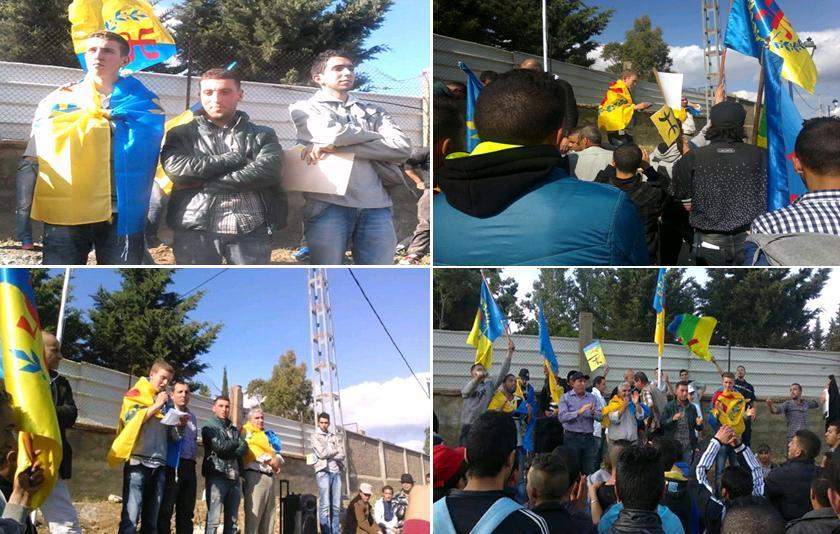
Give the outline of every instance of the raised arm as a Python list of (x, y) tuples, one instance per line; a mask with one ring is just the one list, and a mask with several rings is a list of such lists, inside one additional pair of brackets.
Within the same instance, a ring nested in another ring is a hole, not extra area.
[(494, 390), (498, 389), (498, 388), (503, 382), (505, 377), (508, 373), (511, 365), (512, 357), (515, 347), (510, 339), (508, 339), (508, 350), (507, 355), (503, 363), (499, 373), (494, 382)]
[(742, 443), (740, 443), (735, 449), (736, 454), (738, 454), (739, 462), (742, 465), (747, 465), (752, 475), (753, 485), (753, 495), (760, 496), (764, 496), (764, 478), (763, 471), (759, 462), (749, 447)]

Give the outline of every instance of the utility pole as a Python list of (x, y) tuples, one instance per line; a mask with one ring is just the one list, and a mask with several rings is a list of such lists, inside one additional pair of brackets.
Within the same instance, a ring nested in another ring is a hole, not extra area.
[(701, 0), (702, 9), (704, 55), (705, 87), (705, 109), (707, 114), (714, 103), (714, 90), (720, 84), (721, 78), (720, 66), (721, 48), (719, 5), (718, 0)]

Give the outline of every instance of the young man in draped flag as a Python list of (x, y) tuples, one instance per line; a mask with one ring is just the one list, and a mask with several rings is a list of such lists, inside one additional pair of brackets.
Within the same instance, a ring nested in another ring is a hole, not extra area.
[(143, 231), (165, 118), (156, 95), (133, 76), (120, 77), (119, 71), (129, 62), (130, 45), (121, 35), (108, 31), (97, 31), (89, 36), (84, 57), (87, 73), (82, 81), (60, 87), (49, 95), (39, 104), (33, 124), (32, 139), (23, 156), (37, 162), (38, 171), (32, 199), (31, 218), (45, 222), (43, 264), (85, 264), (91, 249), (95, 250), (98, 264), (141, 264), (144, 248)]
[(165, 407), (170, 400), (166, 387), (172, 379), (174, 372), (171, 365), (158, 359), (152, 366), (148, 377), (141, 377), (137, 382), (124, 396), (115, 438), (108, 453), (107, 460), (111, 467), (124, 463), (122, 496), (123, 500), (119, 530), (120, 534), (137, 532), (139, 522), (146, 528), (156, 528), (165, 485), (168, 446), (170, 441), (178, 441), (182, 438), (179, 427), (162, 425), (162, 420)]
[[(744, 415), (755, 416), (755, 408), (747, 409), (747, 401), (740, 392), (735, 391), (735, 375), (730, 372), (722, 372), (722, 388), (715, 392), (712, 398), (708, 421), (713, 430), (717, 430), (720, 426), (728, 426), (733, 430), (736, 436), (740, 439), (745, 429)], [(717, 456), (716, 471), (716, 478), (719, 485), (725, 466), (726, 460), (729, 460), (730, 465), (738, 465), (738, 459), (734, 449), (722, 444)]]
[(279, 473), (283, 460), (281, 453), (281, 440), (273, 431), (265, 429), (264, 414), (262, 408), (256, 407), (249, 411), (248, 420), (242, 427), (242, 434), (248, 447), (242, 462), (245, 468), (243, 489), (245, 505), (245, 534), (269, 533), (274, 532), (275, 512), (277, 492), (274, 476)]
[(633, 116), (635, 111), (642, 111), (653, 105), (649, 102), (634, 104), (631, 93), (638, 82), (638, 75), (634, 70), (626, 69), (621, 72), (619, 79), (609, 86), (603, 99), (598, 107), (598, 128), (607, 131), (609, 142), (616, 147), (633, 142)]

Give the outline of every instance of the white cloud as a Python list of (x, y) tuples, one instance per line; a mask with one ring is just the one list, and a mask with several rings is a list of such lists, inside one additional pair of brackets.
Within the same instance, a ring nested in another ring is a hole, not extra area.
[(590, 59), (595, 60), (595, 63), (589, 67), (594, 70), (605, 71), (610, 64), (601, 57), (603, 50), (603, 45), (598, 45), (597, 47), (588, 54), (587, 53), (587, 58)]
[(424, 441), (420, 440), (409, 440), (405, 441), (397, 442), (396, 445), (403, 447), (407, 449), (415, 451), (422, 452), (424, 448)]
[(733, 91), (732, 94), (740, 98), (754, 102), (756, 101), (757, 96), (757, 92), (744, 90), (740, 90), (738, 91)]
[[(367, 435), (395, 443), (419, 443), (419, 450), (422, 450), (425, 429), (429, 427), (431, 415), (431, 403), (413, 376), (393, 378), (385, 382), (365, 382), (341, 389), (341, 399), (344, 423), (357, 423), (359, 429), (364, 431)], [(430, 377), (430, 373), (418, 373), (418, 377), (424, 385)]]

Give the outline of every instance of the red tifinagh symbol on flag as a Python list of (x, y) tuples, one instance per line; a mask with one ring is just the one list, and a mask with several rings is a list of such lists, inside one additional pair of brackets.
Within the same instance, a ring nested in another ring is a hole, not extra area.
[(695, 344), (699, 343), (699, 341), (695, 338), (696, 339), (691, 339), (687, 344), (689, 347)]
[[(776, 6), (774, 11), (774, 8), (758, 0), (757, 5), (761, 2), (765, 9), (758, 9), (757, 18), (762, 21), (769, 16), (773, 16), (770, 22), (771, 29), (777, 30), (781, 22), (785, 16), (783, 11)], [(792, 34), (786, 30), (786, 38), (791, 40)]]
[(22, 329), (28, 333), (33, 340), (35, 336), (35, 330), (30, 323), (25, 317), (21, 315), (16, 326)]
[(143, 36), (149, 34), (154, 34), (154, 28), (140, 28), (138, 32), (138, 38), (136, 39), (131, 38), (130, 33), (126, 32), (121, 33), (126, 39), (128, 41), (130, 49), (129, 62), (134, 62), (134, 55), (135, 45), (139, 47), (140, 51), (145, 58), (153, 60), (159, 58), (159, 52), (155, 50), (146, 50), (146, 45), (152, 46), (157, 45), (157, 41), (154, 39), (144, 39)]
[(615, 93), (622, 94), (623, 94), (623, 90), (620, 88), (614, 88), (611, 86), (608, 90)]
[(136, 389), (130, 389), (126, 394), (127, 397), (137, 397), (141, 395), (140, 391)]

